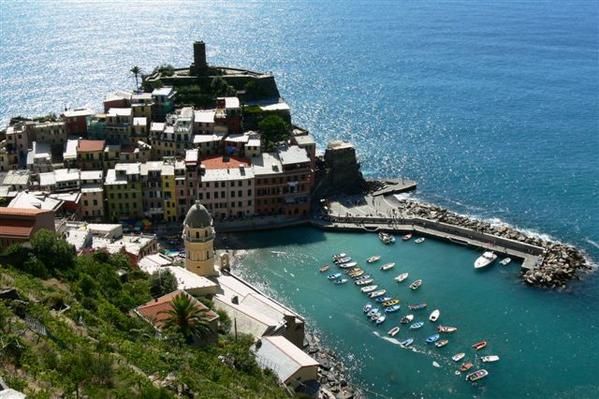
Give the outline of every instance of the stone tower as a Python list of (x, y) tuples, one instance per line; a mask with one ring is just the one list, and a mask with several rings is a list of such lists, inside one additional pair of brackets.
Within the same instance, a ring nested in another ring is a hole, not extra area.
[(195, 41), (193, 45), (194, 53), (194, 61), (191, 65), (190, 70), (193, 75), (204, 75), (207, 71), (206, 52), (205, 43), (202, 41)]
[(185, 248), (185, 265), (186, 269), (201, 276), (213, 276), (217, 275), (214, 265), (214, 250), (213, 243), (215, 235), (212, 218), (206, 208), (197, 201), (189, 210), (185, 218), (183, 225), (183, 237)]

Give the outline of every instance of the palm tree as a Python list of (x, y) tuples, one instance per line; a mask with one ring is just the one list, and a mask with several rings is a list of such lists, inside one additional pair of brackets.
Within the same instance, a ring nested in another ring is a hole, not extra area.
[(179, 294), (171, 301), (171, 310), (160, 312), (169, 315), (164, 324), (164, 328), (168, 329), (170, 328), (178, 330), (184, 336), (188, 343), (193, 342), (194, 337), (202, 338), (212, 334), (213, 330), (209, 322), (207, 314), (208, 309), (198, 307), (187, 294)]
[(139, 89), (138, 78), (139, 75), (141, 75), (142, 71), (138, 66), (133, 66), (130, 71), (134, 76), (136, 81), (136, 90)]

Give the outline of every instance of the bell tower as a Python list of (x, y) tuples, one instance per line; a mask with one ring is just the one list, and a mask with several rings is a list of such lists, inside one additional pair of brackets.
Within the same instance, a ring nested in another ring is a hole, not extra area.
[(201, 276), (214, 276), (218, 274), (215, 269), (214, 248), (213, 244), (215, 233), (213, 226), (213, 221), (207, 209), (197, 201), (189, 210), (184, 220), (182, 237), (184, 241), (185, 249), (185, 265), (186, 269)]

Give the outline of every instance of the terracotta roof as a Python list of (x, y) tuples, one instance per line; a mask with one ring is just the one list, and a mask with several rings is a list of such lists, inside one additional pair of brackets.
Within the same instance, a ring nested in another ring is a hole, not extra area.
[[(144, 317), (148, 321), (155, 325), (157, 328), (161, 328), (169, 315), (165, 313), (171, 309), (171, 303), (174, 298), (180, 294), (187, 295), (193, 300), (197, 308), (209, 310), (206, 306), (180, 289), (172, 292), (138, 307), (136, 311)], [(210, 310), (206, 314), (210, 322), (218, 318), (217, 314)]]
[(24, 217), (35, 216), (40, 214), (52, 212), (53, 211), (43, 209), (29, 208), (2, 207), (0, 207), (0, 216), (26, 216)]
[(78, 152), (96, 152), (103, 151), (105, 145), (105, 141), (103, 140), (79, 140), (78, 148)]
[(26, 238), (30, 237), (35, 222), (34, 219), (23, 220), (13, 219), (6, 220), (0, 220), (0, 237), (11, 237)]
[(231, 156), (227, 157), (227, 161), (225, 161), (225, 158), (221, 156), (215, 156), (211, 157), (207, 157), (201, 160), (201, 164), (205, 166), (206, 169), (223, 169), (238, 168), (241, 163), (246, 167), (250, 166), (251, 161), (245, 158)]

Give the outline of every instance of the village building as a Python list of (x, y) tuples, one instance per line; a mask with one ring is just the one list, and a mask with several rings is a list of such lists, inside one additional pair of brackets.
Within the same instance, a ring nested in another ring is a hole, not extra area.
[(54, 218), (54, 212), (50, 210), (31, 208), (0, 207), (0, 250), (12, 245), (29, 241), (34, 234), (41, 229), (45, 229), (53, 232), (55, 231)]

